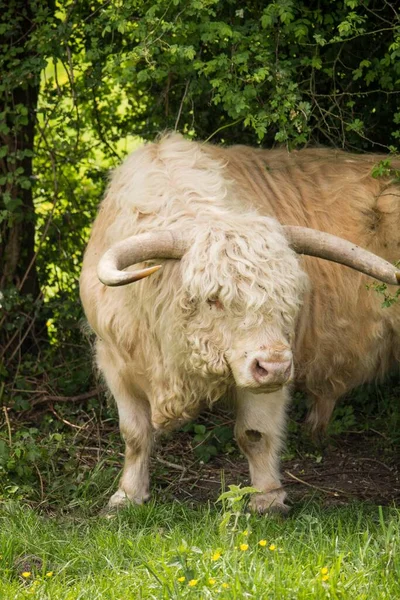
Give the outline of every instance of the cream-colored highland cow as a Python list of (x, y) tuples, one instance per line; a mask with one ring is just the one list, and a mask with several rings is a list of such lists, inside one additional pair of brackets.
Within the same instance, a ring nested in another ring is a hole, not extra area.
[(400, 274), (392, 264), (400, 258), (400, 188), (388, 179), (371, 177), (371, 169), (380, 156), (358, 156), (332, 150), (263, 150), (240, 146), (222, 148), (187, 140), (173, 133), (132, 153), (114, 173), (99, 211), (85, 255), (80, 283), (82, 300), (88, 321), (97, 336), (96, 349), (97, 363), (117, 403), (121, 430), (126, 444), (125, 465), (118, 490), (108, 504), (115, 507), (128, 501), (142, 503), (149, 498), (149, 457), (155, 431), (172, 428), (196, 416), (201, 407), (212, 404), (227, 394), (235, 404), (237, 417), (235, 432), (238, 444), (248, 458), (252, 485), (260, 491), (252, 500), (255, 511), (285, 510), (285, 494), (279, 479), (279, 457), (291, 381), (305, 389), (312, 401), (310, 420), (314, 428), (326, 426), (337, 398), (353, 387), (384, 374), (399, 354), (400, 312), (397, 306), (381, 309), (382, 298), (366, 285), (376, 278), (392, 286), (400, 283)]

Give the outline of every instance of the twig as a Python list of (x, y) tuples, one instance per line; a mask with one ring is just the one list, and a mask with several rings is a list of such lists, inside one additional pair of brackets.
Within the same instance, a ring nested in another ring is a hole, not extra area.
[(181, 471), (183, 476), (187, 473), (189, 473), (193, 475), (198, 476), (198, 473), (189, 467), (185, 467), (168, 461), (158, 456), (155, 456), (155, 459), (162, 464), (166, 465), (167, 466)]
[(307, 486), (312, 488), (323, 492), (324, 493), (337, 497), (341, 494), (346, 495), (350, 495), (344, 491), (339, 489), (334, 491), (333, 491), (311, 484), (308, 482), (299, 478), (288, 471), (285, 471), (286, 474), (293, 479)]
[(235, 125), (244, 120), (244, 117), (240, 117), (240, 118), (232, 122), (226, 124), (222, 126), (217, 129), (207, 138), (202, 142), (202, 144), (206, 144), (211, 138), (221, 131), (227, 128)]
[(386, 440), (388, 439), (388, 436), (387, 436), (383, 433), (375, 429), (371, 428), (370, 431), (373, 431), (371, 432), (375, 433), (380, 436)]
[(389, 466), (382, 462), (377, 459), (373, 458), (366, 457), (362, 457), (357, 459), (359, 461), (367, 461), (376, 463), (376, 464), (380, 465), (386, 469), (391, 473), (393, 473), (393, 469), (389, 467)]
[(73, 396), (59, 396), (47, 395), (34, 401), (31, 406), (33, 407), (40, 404), (58, 402), (56, 403), (70, 402), (72, 403), (87, 400), (107, 390), (103, 385), (90, 391), (79, 395)]
[(9, 441), (9, 446), (11, 449), (12, 445), (12, 435), (10, 421), (8, 415), (8, 411), (6, 406), (3, 406), (3, 410), (8, 431)]
[(175, 124), (174, 131), (176, 131), (178, 126), (182, 111), (184, 102), (187, 94), (190, 82), (190, 78), (189, 78), (186, 83), (186, 84), (183, 96), (182, 97)]
[(35, 468), (37, 472), (39, 478), (41, 491), (41, 502), (43, 502), (44, 498), (44, 486), (42, 477), (39, 469), (35, 462), (33, 465)]
[[(117, 452), (113, 450), (105, 449), (104, 448), (100, 450), (102, 454), (110, 454), (114, 456), (124, 458), (125, 454), (121, 452)], [(79, 446), (78, 449), (90, 451), (98, 452), (98, 448), (97, 447), (87, 446)]]
[(84, 426), (79, 426), (65, 419), (58, 414), (55, 410), (53, 406), (50, 406), (50, 409), (53, 414), (61, 421), (65, 424), (75, 429), (81, 430), (86, 429), (86, 428), (88, 424), (82, 425)]
[(94, 111), (95, 118), (97, 125), (97, 132), (100, 139), (103, 143), (120, 162), (121, 158), (115, 149), (110, 143), (107, 139), (103, 131), (99, 109), (96, 98), (96, 94), (94, 88), (92, 88), (93, 111)]
[(171, 468), (172, 468), (185, 472), (187, 471), (187, 468), (183, 466), (170, 462), (160, 457), (156, 456), (156, 460), (162, 464), (163, 464)]
[[(34, 325), (39, 313), (41, 305), (39, 303), (36, 307), (35, 311), (30, 323), (26, 329), (24, 333), (20, 339), (16, 347), (10, 356), (9, 361), (11, 362), (17, 353), (20, 349), (24, 341), (28, 335)], [(36, 299), (35, 304), (43, 299), (43, 295), (41, 291)], [(15, 338), (15, 334), (7, 345), (6, 348), (7, 350), (10, 345)], [(16, 333), (20, 332), (19, 328)]]

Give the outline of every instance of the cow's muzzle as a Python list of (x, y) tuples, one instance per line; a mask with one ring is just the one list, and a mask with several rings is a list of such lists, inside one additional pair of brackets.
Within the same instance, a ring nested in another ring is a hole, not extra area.
[(262, 387), (280, 387), (289, 382), (292, 374), (292, 360), (274, 361), (266, 360), (260, 357), (256, 357), (253, 361), (250, 368), (251, 374), (255, 382)]
[(293, 375), (293, 357), (290, 348), (263, 347), (248, 356), (247, 370), (248, 376), (251, 380), (250, 387), (257, 388), (261, 391), (273, 391), (289, 383)]
[(252, 350), (242, 351), (241, 356), (233, 356), (229, 362), (236, 384), (240, 388), (252, 389), (255, 393), (268, 393), (273, 392), (281, 388), (287, 384), (292, 380), (294, 372), (293, 363), (293, 356), (290, 347), (282, 343), (266, 346), (262, 346), (257, 350)]

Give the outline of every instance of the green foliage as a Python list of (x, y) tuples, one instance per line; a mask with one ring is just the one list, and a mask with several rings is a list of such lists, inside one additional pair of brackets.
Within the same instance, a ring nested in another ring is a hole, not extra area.
[[(231, 2), (203, 1), (167, 3), (159, 1), (132, 11), (129, 1), (117, 7), (110, 5), (103, 13), (103, 36), (124, 32), (125, 44), (117, 54), (107, 51), (107, 72), (113, 72), (128, 89), (135, 89), (143, 100), (138, 113), (147, 119), (151, 105), (151, 119), (138, 122), (140, 134), (147, 139), (166, 127), (177, 126), (188, 134), (206, 137), (219, 131), (229, 141), (281, 141), (293, 146), (312, 140), (337, 145), (369, 148), (372, 142), (390, 146), (398, 128), (394, 126), (399, 68), (397, 58), (399, 39), (399, 18), (388, 5), (386, 16), (374, 2), (321, 2), (317, 7), (305, 2), (271, 2), (265, 7), (244, 2), (238, 10)], [(384, 132), (376, 127), (378, 109)], [(134, 37), (133, 44), (128, 43), (130, 34)], [(151, 102), (156, 93), (159, 102)], [(389, 118), (385, 126), (384, 112)], [(97, 57), (100, 51), (96, 43)]]
[[(193, 137), (266, 144), (282, 142), (290, 147), (315, 142), (356, 149), (396, 148), (399, 131), (398, 93), (400, 40), (399, 15), (394, 7), (378, 5), (375, 1), (320, 2), (317, 7), (307, 2), (270, 2), (266, 6), (247, 1), (238, 8), (231, 2), (208, 0), (139, 2), (114, 0), (110, 2), (29, 2), (23, 10), (2, 1), (0, 64), (6, 74), (0, 87), (0, 132), (16, 137), (33, 121), (36, 133), (34, 147), (12, 148), (7, 141), (0, 148), (0, 160), (5, 161), (1, 181), (6, 187), (0, 207), (0, 220), (10, 228), (19, 219), (33, 218), (24, 212), (23, 199), (13, 191), (31, 188), (35, 203), (37, 270), (44, 297), (45, 320), (52, 343), (64, 343), (71, 322), (82, 316), (77, 301), (77, 283), (84, 245), (107, 179), (107, 173), (136, 142), (132, 134), (149, 140), (165, 128), (176, 128)], [(35, 112), (23, 102), (11, 102), (14, 93), (40, 85), (40, 95)], [(33, 175), (25, 174), (23, 159), (33, 158)], [(28, 16), (33, 24), (26, 35), (20, 36)], [(78, 343), (75, 334), (68, 342)]]
[(340, 403), (335, 410), (334, 417), (331, 422), (329, 426), (329, 434), (339, 434), (344, 433), (354, 428), (357, 424), (355, 412), (353, 407), (349, 404), (344, 403)]
[[(84, 409), (78, 405), (73, 408), (62, 403), (51, 404), (51, 411), (47, 411), (35, 420), (41, 426), (36, 426), (32, 418), (43, 405), (39, 405), (33, 413), (28, 413), (32, 402), (27, 394), (21, 393), (14, 396), (14, 403), (7, 413), (7, 426), (0, 430), (0, 504), (10, 499), (16, 499), (42, 506), (66, 509), (71, 509), (78, 505), (82, 508), (87, 506), (103, 508), (116, 484), (121, 461), (118, 454), (121, 448), (121, 442), (117, 426), (110, 431), (102, 444), (99, 440), (92, 443), (88, 438), (93, 436), (96, 429), (105, 427), (103, 420), (112, 420), (115, 424), (115, 416), (94, 398), (88, 402)], [(13, 414), (18, 413), (25, 415), (25, 420), (17, 423)]]
[(59, 433), (48, 434), (47, 436), (40, 435), (38, 429), (34, 427), (27, 427), (18, 432), (14, 435), (11, 443), (7, 440), (0, 438), (0, 476), (5, 484), (2, 491), (6, 496), (11, 495), (22, 497), (28, 493), (37, 483), (37, 469), (44, 469), (45, 465), (50, 465), (56, 457), (61, 446), (65, 449), (63, 443), (63, 436)]
[(247, 531), (247, 525), (250, 520), (250, 513), (244, 514), (248, 506), (250, 497), (260, 491), (260, 490), (250, 486), (241, 487), (240, 485), (230, 485), (228, 491), (222, 493), (216, 501), (221, 503), (223, 513), (219, 527), (221, 533), (225, 532), (231, 539), (237, 533), (240, 522), (247, 521), (245, 528)]
[(398, 289), (393, 293), (389, 293), (388, 286), (384, 283), (372, 283), (368, 287), (373, 290), (382, 297), (382, 305), (381, 303), (382, 308), (390, 308), (393, 304), (397, 303), (400, 296), (400, 289)]
[(390, 179), (394, 182), (400, 182), (400, 169), (396, 168), (392, 166), (392, 161), (390, 157), (387, 158), (383, 159), (373, 168), (371, 173), (372, 177), (377, 178), (381, 177), (385, 177)]
[(233, 431), (232, 424), (225, 424), (217, 422), (218, 423), (212, 423), (207, 426), (201, 423), (189, 423), (181, 429), (186, 432), (193, 432), (192, 444), (194, 454), (202, 463), (207, 463), (212, 457), (222, 453), (228, 454), (235, 451), (235, 446), (233, 443)]

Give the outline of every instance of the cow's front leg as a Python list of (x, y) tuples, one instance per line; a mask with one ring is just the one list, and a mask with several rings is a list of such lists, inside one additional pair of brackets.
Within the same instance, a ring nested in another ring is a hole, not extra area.
[(115, 354), (102, 342), (97, 343), (97, 362), (115, 399), (118, 409), (120, 430), (125, 443), (125, 458), (123, 470), (118, 489), (109, 500), (108, 507), (112, 508), (124, 505), (130, 501), (140, 505), (150, 498), (149, 483), (149, 465), (153, 436), (153, 430), (151, 422), (150, 406), (144, 394), (133, 390), (129, 374), (130, 368), (115, 358)]
[(113, 508), (123, 505), (130, 501), (137, 504), (142, 504), (150, 498), (150, 487), (149, 464), (153, 437), (153, 433), (150, 421), (149, 408), (147, 401), (129, 396), (125, 397), (118, 396), (117, 401), (121, 434), (125, 442), (125, 457), (123, 471), (117, 492), (109, 499), (108, 507)]
[(251, 498), (251, 508), (255, 511), (261, 513), (272, 511), (287, 513), (288, 509), (284, 502), (286, 494), (281, 485), (279, 473), (279, 456), (285, 431), (286, 411), (288, 400), (288, 392), (284, 389), (267, 394), (258, 394), (239, 389), (237, 397), (237, 416), (235, 434), (239, 446), (248, 459), (252, 486), (261, 491)]

